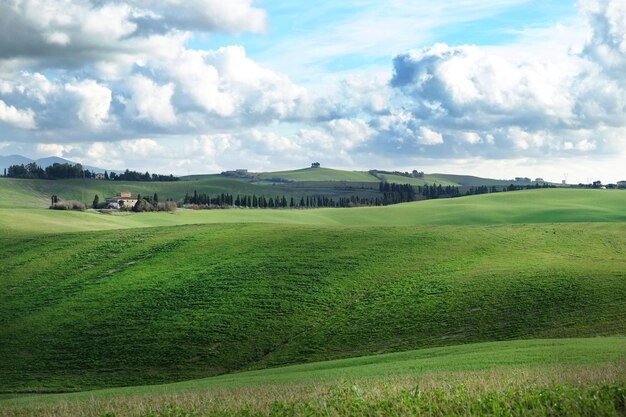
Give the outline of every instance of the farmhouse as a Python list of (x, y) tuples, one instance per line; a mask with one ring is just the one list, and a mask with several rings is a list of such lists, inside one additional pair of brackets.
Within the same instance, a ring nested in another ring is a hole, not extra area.
[(94, 177), (97, 180), (104, 180), (105, 178), (104, 173), (96, 173)]
[(128, 209), (134, 207), (138, 200), (132, 196), (131, 192), (119, 192), (116, 196), (112, 197), (106, 199), (106, 208), (123, 209)]

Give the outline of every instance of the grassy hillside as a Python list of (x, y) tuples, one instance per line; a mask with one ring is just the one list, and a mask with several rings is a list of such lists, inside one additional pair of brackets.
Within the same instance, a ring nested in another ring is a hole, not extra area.
[[(173, 384), (122, 388), (58, 395), (0, 399), (0, 415), (13, 417), (39, 415), (72, 416), (76, 415), (100, 417), (113, 410), (116, 416), (159, 415), (223, 415), (228, 414), (241, 415), (244, 409), (264, 415), (271, 414), (284, 415), (287, 408), (302, 411), (308, 406), (307, 415), (329, 415), (329, 407), (341, 415), (363, 415), (361, 407), (374, 407), (381, 411), (395, 402), (401, 403), (400, 414), (415, 415), (410, 407), (430, 407), (452, 407), (439, 395), (444, 394), (456, 397), (465, 403), (465, 415), (468, 406), (487, 406), (486, 411), (505, 413), (503, 409), (491, 409), (501, 400), (509, 406), (530, 406), (522, 400), (530, 400), (537, 406), (548, 392), (544, 387), (556, 388), (557, 395), (549, 398), (547, 415), (555, 405), (564, 413), (564, 407), (594, 407), (595, 415), (599, 415), (598, 406), (602, 404), (610, 410), (612, 401), (619, 400), (619, 389), (615, 397), (599, 395), (595, 384), (610, 383), (617, 387), (626, 385), (626, 372), (623, 366), (626, 353), (626, 340), (622, 337), (607, 338), (540, 340), (486, 343), (427, 349), (238, 373)], [(398, 392), (410, 392), (419, 389), (422, 398), (418, 401), (410, 396), (398, 396)], [(579, 383), (597, 398), (589, 403), (581, 386), (563, 384)], [(465, 385), (467, 392), (460, 398), (460, 384)], [(566, 398), (564, 387), (569, 395), (577, 394), (578, 398)], [(477, 393), (481, 401), (475, 400)]]
[(390, 183), (407, 184), (415, 185), (419, 186), (436, 184), (439, 185), (446, 186), (448, 185), (456, 186), (461, 185), (446, 178), (440, 176), (436, 174), (425, 174), (423, 178), (414, 178), (397, 175), (379, 173), (378, 177), (385, 180)]
[(175, 213), (154, 213), (115, 215), (106, 215), (95, 213), (61, 212), (46, 210), (0, 209), (0, 231), (7, 233), (48, 233), (191, 224), (222, 223), (270, 223), (293, 224), (330, 225), (336, 224), (355, 225), (482, 224), (513, 224), (569, 222), (626, 222), (626, 191), (598, 190), (540, 189), (437, 200), (431, 200), (384, 207), (377, 207), (342, 209), (278, 210), (237, 209), (192, 211), (180, 210)]
[(551, 337), (578, 337), (626, 333), (626, 223), (581, 225), (384, 227), (256, 225), (203, 225), (55, 235), (0, 236), (0, 319), (0, 390), (71, 389), (182, 380), (237, 370), (434, 346), (497, 340)]
[(465, 175), (445, 174), (441, 174), (438, 173), (434, 174), (426, 175), (434, 180), (449, 181), (449, 182), (464, 186), (480, 186), (484, 185), (491, 186), (491, 185), (498, 186), (507, 186), (516, 181), (509, 180), (502, 180)]
[(257, 175), (261, 179), (266, 179), (279, 178), (292, 181), (342, 181), (365, 182), (379, 182), (378, 179), (367, 172), (355, 171), (348, 171), (325, 168), (306, 168), (292, 171), (267, 172)]

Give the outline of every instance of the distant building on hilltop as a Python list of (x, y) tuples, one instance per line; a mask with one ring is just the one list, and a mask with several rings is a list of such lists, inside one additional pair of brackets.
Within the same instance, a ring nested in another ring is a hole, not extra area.
[(318, 162), (314, 162), (311, 164), (311, 168), (320, 168), (320, 163)]
[(515, 177), (515, 181), (517, 182), (524, 183), (530, 183), (531, 181), (531, 179), (526, 177)]
[(542, 178), (539, 177), (535, 179), (535, 182), (538, 183), (543, 183), (545, 182), (543, 178)]
[(116, 196), (107, 198), (105, 207), (115, 209), (128, 209), (134, 207), (138, 200), (132, 196), (131, 192), (119, 192)]

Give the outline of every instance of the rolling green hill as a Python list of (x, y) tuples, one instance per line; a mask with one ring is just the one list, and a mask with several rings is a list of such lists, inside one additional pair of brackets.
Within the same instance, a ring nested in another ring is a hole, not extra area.
[(303, 169), (288, 171), (268, 172), (258, 174), (258, 178), (266, 180), (277, 178), (293, 181), (339, 181), (362, 182), (379, 182), (378, 179), (367, 172), (355, 171), (348, 171), (325, 168), (307, 168)]
[(465, 175), (446, 174), (442, 174), (437, 173), (425, 176), (432, 180), (431, 183), (433, 182), (446, 181), (463, 186), (480, 186), (484, 185), (491, 186), (491, 185), (498, 186), (507, 186), (512, 183), (515, 183), (515, 181), (509, 180), (502, 180), (487, 178)]
[(200, 225), (52, 235), (1, 235), (0, 240), (0, 319), (0, 389), (6, 391), (79, 389), (191, 379), (223, 372), (427, 347), (496, 340), (611, 335), (626, 333), (626, 223), (596, 224), (387, 227), (365, 226), (316, 226), (265, 224)]
[(459, 184), (446, 178), (444, 178), (436, 174), (425, 174), (423, 178), (415, 178), (402, 176), (398, 175), (378, 173), (378, 178), (383, 179), (388, 182), (392, 183), (418, 185), (419, 186), (436, 184), (444, 186), (450, 185), (457, 186), (461, 184)]
[(50, 233), (191, 224), (222, 223), (269, 223), (325, 225), (341, 224), (348, 225), (409, 225), (432, 224), (467, 225), (476, 224), (505, 224), (583, 222), (626, 222), (626, 191), (612, 190), (540, 189), (464, 197), (452, 199), (431, 200), (381, 207), (293, 210), (234, 209), (222, 210), (180, 210), (175, 213), (152, 213), (113, 215), (106, 215), (93, 212), (61, 212), (49, 210), (0, 209), (0, 231), (8, 233)]

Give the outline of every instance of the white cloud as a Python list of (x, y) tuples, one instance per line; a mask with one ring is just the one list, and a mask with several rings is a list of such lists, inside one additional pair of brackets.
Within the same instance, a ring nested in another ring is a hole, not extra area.
[(327, 128), (330, 134), (342, 149), (347, 150), (352, 149), (361, 144), (365, 143), (373, 136), (375, 132), (365, 121), (358, 119), (353, 120), (343, 119), (336, 119), (329, 122)]
[[(244, 137), (249, 136), (254, 141), (259, 144), (265, 153), (286, 152), (302, 152), (303, 149), (292, 139), (272, 132), (262, 132), (256, 129), (252, 129), (249, 133), (243, 135)], [(258, 151), (258, 148), (254, 147), (255, 151)]]
[(439, 145), (444, 143), (444, 140), (442, 134), (431, 129), (426, 127), (419, 127), (419, 134), (417, 139), (419, 144), (428, 145)]
[(87, 127), (93, 129), (101, 129), (106, 123), (109, 115), (109, 111), (111, 103), (111, 90), (95, 81), (96, 80), (84, 80), (65, 84), (65, 90), (76, 98), (77, 102), (77, 118)]
[(105, 160), (105, 158), (113, 156), (118, 156), (116, 155), (111, 155), (111, 151), (107, 149), (107, 144), (100, 142), (94, 142), (87, 148), (86, 155), (90, 160), (95, 161), (101, 161)]
[(606, 71), (626, 81), (624, 70), (626, 63), (626, 2), (615, 0), (579, 0), (578, 6), (585, 15), (592, 29), (583, 53), (597, 63)]
[(36, 145), (36, 150), (39, 155), (46, 156), (52, 156), (63, 157), (66, 153), (71, 152), (74, 148), (74, 146), (70, 145), (57, 144), (53, 143), (40, 143)]
[(457, 123), (471, 125), (491, 125), (495, 119), (504, 122), (513, 118), (531, 123), (551, 124), (560, 123), (568, 124), (571, 120), (574, 100), (571, 96), (573, 80), (561, 71), (559, 66), (547, 62), (525, 61), (517, 62), (488, 53), (475, 46), (450, 47), (442, 43), (432, 47), (411, 51), (394, 59), (395, 74), (391, 83), (411, 96), (423, 101), (423, 110), (433, 116), (443, 114)]
[(230, 134), (218, 134), (214, 135), (203, 135), (193, 141), (192, 151), (199, 152), (201, 156), (205, 157), (214, 158), (227, 151), (232, 151), (237, 150), (240, 146), (239, 141)]
[(130, 0), (131, 4), (143, 9), (147, 8), (153, 15), (155, 21), (181, 29), (205, 31), (220, 31), (234, 33), (239, 33), (247, 31), (254, 32), (261, 32), (265, 30), (266, 22), (266, 15), (264, 11), (258, 8), (252, 7), (252, 0), (231, 0), (227, 1), (217, 0)]
[(146, 53), (146, 42), (151, 43), (149, 50), (157, 53), (166, 38), (179, 38), (181, 32), (187, 31), (240, 33), (248, 31), (259, 32), (265, 30), (266, 18), (264, 11), (251, 5), (252, 0), (230, 0), (226, 2), (218, 0), (128, 0), (124, 2), (113, 0), (21, 0), (0, 2), (0, 39), (11, 39), (11, 42), (0, 42), (0, 65), (17, 60), (14, 64), (47, 65), (77, 65), (127, 60), (128, 55), (140, 56)]
[(0, 122), (8, 124), (23, 129), (36, 129), (35, 114), (31, 109), (19, 109), (13, 106), (7, 104), (2, 100), (0, 100)]
[[(458, 132), (458, 137), (460, 140), (469, 144), (478, 144), (482, 142), (482, 140), (479, 134), (475, 132)], [(490, 137), (493, 138), (493, 136)]]
[(158, 85), (152, 80), (144, 76), (138, 75), (128, 79), (128, 85), (132, 95), (131, 99), (126, 104), (126, 110), (129, 115), (134, 118), (161, 126), (174, 124), (177, 119), (171, 100), (174, 90), (174, 85), (170, 83), (163, 85)]
[(123, 152), (131, 154), (136, 157), (146, 157), (159, 155), (163, 152), (164, 148), (155, 141), (151, 139), (141, 138), (142, 139), (127, 140), (119, 142), (119, 146)]

